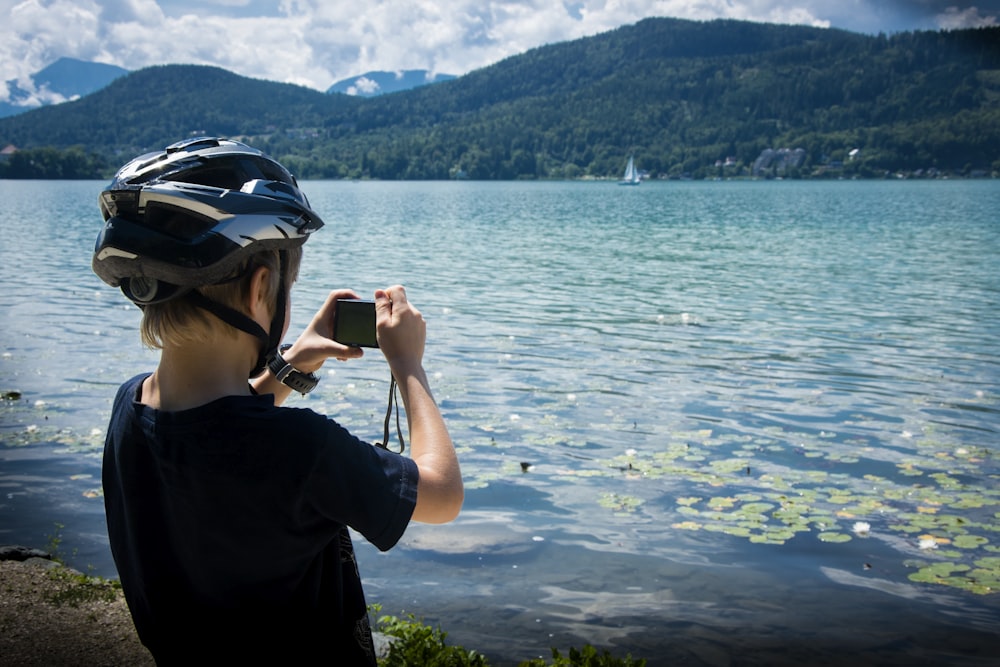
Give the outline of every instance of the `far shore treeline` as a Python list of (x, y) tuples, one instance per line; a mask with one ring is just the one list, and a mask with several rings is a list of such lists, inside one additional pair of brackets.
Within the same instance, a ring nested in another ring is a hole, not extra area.
[(118, 164), (138, 153), (153, 150), (184, 137), (203, 134), (242, 138), (287, 164), (300, 178), (443, 179), (553, 179), (618, 177), (630, 153), (650, 178), (770, 178), (995, 177), (1000, 174), (1000, 27), (869, 36), (839, 30), (722, 20), (703, 22), (655, 18), (592, 37), (537, 48), (449, 81), (373, 98), (361, 98), (242, 77), (214, 67), (186, 65), (157, 66), (136, 71), (83, 98), (0, 119), (0, 178), (107, 178)]

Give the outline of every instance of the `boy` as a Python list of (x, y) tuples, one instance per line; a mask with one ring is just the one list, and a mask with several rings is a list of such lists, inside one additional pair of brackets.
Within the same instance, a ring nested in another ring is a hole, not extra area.
[(103, 480), (111, 549), (138, 634), (159, 664), (250, 664), (308, 662), (374, 666), (375, 660), (364, 598), (347, 527), (355, 529), (382, 551), (394, 546), (411, 520), (442, 524), (456, 517), (463, 501), (461, 474), (450, 436), (430, 391), (422, 365), (426, 325), (400, 285), (375, 292), (378, 342), (400, 391), (409, 424), (411, 459), (364, 443), (335, 422), (310, 410), (278, 407), (293, 390), (308, 392), (318, 381), (315, 373), (329, 357), (345, 360), (360, 357), (363, 351), (332, 341), (336, 299), (358, 297), (350, 290), (333, 291), (294, 345), (277, 348), (288, 327), (289, 289), (296, 278), (303, 242), (323, 224), (287, 170), (264, 154), (235, 141), (203, 138), (173, 144), (163, 152), (141, 156), (125, 165), (99, 199), (105, 223), (92, 257), (94, 271), (143, 309), (142, 341), (162, 351), (156, 371), (130, 379), (117, 392), (106, 440)]

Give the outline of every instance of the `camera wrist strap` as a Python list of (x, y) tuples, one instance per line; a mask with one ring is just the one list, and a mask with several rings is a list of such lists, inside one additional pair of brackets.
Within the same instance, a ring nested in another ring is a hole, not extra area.
[(396, 429), (400, 445), (400, 449), (398, 453), (402, 454), (405, 448), (405, 442), (401, 428), (396, 387), (397, 387), (394, 376), (390, 375), (390, 384), (387, 411), (385, 415), (383, 441), (378, 445), (388, 450), (390, 421), (394, 408), (396, 415)]

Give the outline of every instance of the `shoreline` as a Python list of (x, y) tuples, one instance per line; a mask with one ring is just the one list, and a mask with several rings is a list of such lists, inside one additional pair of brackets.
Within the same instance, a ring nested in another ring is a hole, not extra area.
[(22, 667), (72, 665), (79, 667), (106, 665), (155, 666), (154, 659), (138, 638), (120, 587), (109, 584), (107, 580), (87, 576), (61, 563), (45, 551), (16, 547), (0, 547), (0, 664)]
[[(137, 635), (118, 580), (87, 575), (63, 563), (47, 551), (16, 545), (0, 545), (0, 667), (59, 667), (66, 664), (75, 667), (105, 667), (109, 665), (127, 665), (131, 667), (155, 667), (156, 663)], [(381, 661), (387, 653), (392, 639), (373, 631), (377, 655)]]

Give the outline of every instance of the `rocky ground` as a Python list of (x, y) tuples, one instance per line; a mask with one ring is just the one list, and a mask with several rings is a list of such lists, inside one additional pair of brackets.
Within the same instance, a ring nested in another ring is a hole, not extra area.
[[(60, 564), (43, 551), (19, 546), (0, 546), (0, 667), (155, 667), (155, 661), (138, 639), (122, 591), (110, 581), (88, 577)], [(389, 639), (377, 632), (374, 637), (378, 656), (382, 659), (388, 651)]]
[(0, 562), (0, 667), (71, 666), (78, 667), (123, 665), (139, 667), (155, 665), (151, 656), (139, 641), (120, 589), (113, 588), (106, 582), (89, 580), (80, 574), (53, 561), (45, 553), (19, 547), (3, 547)]

